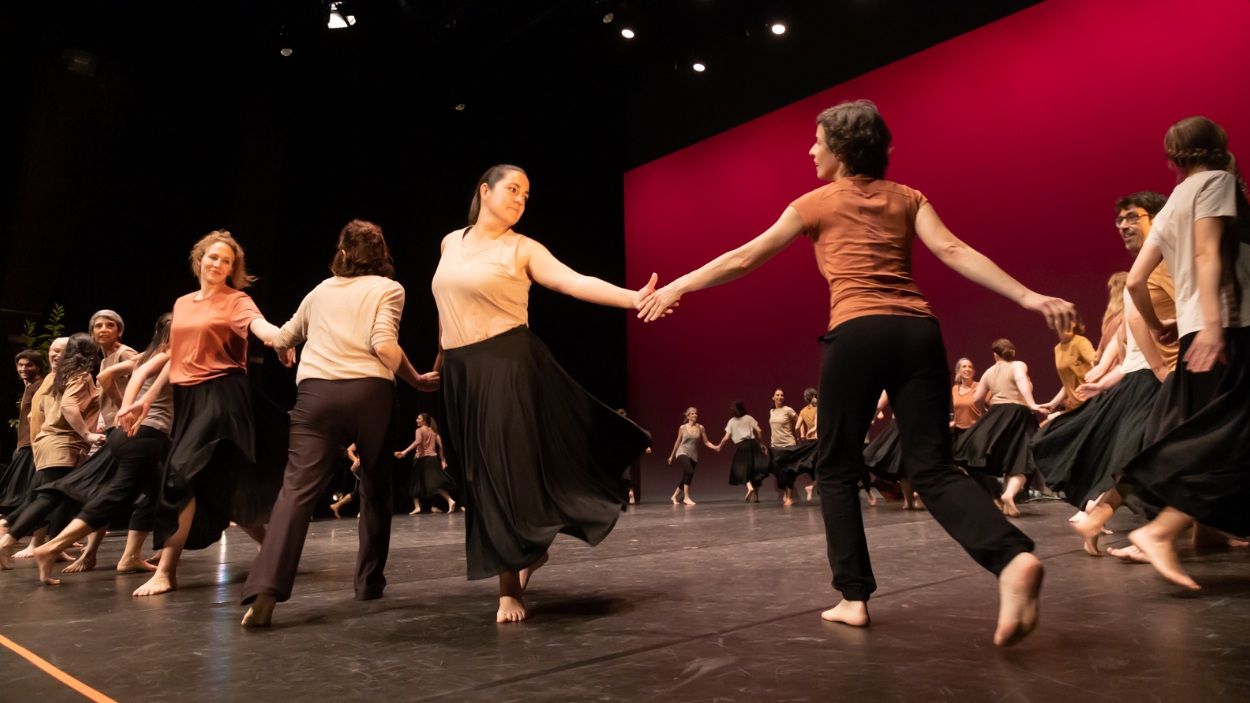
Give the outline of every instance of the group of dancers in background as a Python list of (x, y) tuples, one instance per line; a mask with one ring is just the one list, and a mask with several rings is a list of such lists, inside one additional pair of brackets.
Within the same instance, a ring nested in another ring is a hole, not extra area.
[[(1222, 127), (1204, 117), (1187, 118), (1168, 128), (1163, 147), (1180, 180), (1169, 198), (1141, 192), (1115, 203), (1117, 230), (1134, 259), (1122, 292), (1113, 288), (1098, 349), (1085, 338), (1071, 303), (1032, 291), (951, 233), (921, 192), (885, 179), (892, 135), (873, 103), (853, 100), (819, 113), (810, 157), (823, 186), (794, 200), (767, 231), (667, 284), (631, 290), (576, 272), (515, 228), (527, 206), (531, 186), (525, 170), (507, 163), (492, 167), (475, 184), (467, 225), (444, 236), (431, 285), (439, 315), (439, 353), (430, 372), (418, 373), (396, 341), (405, 299), (380, 227), (355, 219), (338, 234), (329, 277), (308, 293), (292, 317), (280, 327), (269, 322), (244, 290), (251, 282), (242, 247), (230, 233), (216, 230), (195, 243), (189, 261), (199, 287), (176, 300), (141, 354), (124, 349), (120, 316), (105, 309), (92, 319), (92, 331), (58, 341), (49, 352), (52, 371), (37, 382), (37, 357), (18, 355), (26, 386), (18, 462), (34, 463), (29, 488), (0, 524), (0, 565), (7, 567), (20, 540), (47, 526), (51, 537), (32, 551), (41, 583), (56, 584), (52, 566), (72, 543), (87, 540), (70, 572), (90, 567), (104, 526), (129, 514), (131, 532), (118, 569), (151, 572), (135, 596), (155, 596), (175, 588), (181, 552), (210, 546), (234, 522), (261, 544), (241, 594), (244, 626), (269, 626), (277, 604), (290, 598), (311, 515), (350, 446), (361, 512), (354, 595), (362, 600), (383, 596), (390, 533), (392, 448), (387, 443), (397, 377), (421, 391), (441, 391), (441, 435), (428, 416), (404, 455), (415, 452), (431, 471), (453, 465), (464, 509), (467, 578), (499, 580), (497, 623), (525, 620), (525, 592), (558, 532), (595, 544), (608, 537), (621, 513), (620, 474), (652, 444), (649, 433), (592, 397), (563, 370), (528, 326), (529, 287), (534, 283), (588, 302), (630, 310), (647, 323), (671, 315), (683, 296), (745, 276), (802, 236), (810, 240), (831, 295), (819, 381), (796, 413), (777, 390), (770, 413), (771, 445), (739, 402), (720, 442), (713, 444), (690, 407), (669, 458), (684, 471), (672, 500), (693, 503), (688, 490), (700, 449), (735, 445), (732, 477), (754, 498), (764, 474), (782, 475), (783, 500), (793, 503), (793, 476), (811, 471), (819, 494), (834, 588), (843, 596), (822, 618), (853, 626), (869, 625), (868, 599), (875, 589), (859, 501), (866, 468), (905, 480), (908, 505), (923, 506), (1000, 585), (995, 644), (1013, 645), (1036, 628), (1044, 569), (1031, 540), (1010, 522), (1017, 493), (1038, 473), (1082, 512), (1076, 524), (1092, 554), (1108, 517), (1122, 503), (1144, 511), (1150, 522), (1129, 534), (1137, 555), (1173, 582), (1194, 588), (1173, 544), (1195, 522), (1223, 537), (1250, 534), (1247, 410), (1250, 406), (1250, 266), (1244, 193)], [(978, 380), (969, 360), (958, 361), (954, 387), (937, 319), (911, 276), (911, 249), (916, 238), (958, 274), (1040, 315), (1061, 337), (1054, 356), (1064, 389), (1048, 403), (1036, 402), (1026, 366), (1006, 339), (993, 343), (994, 363)], [(295, 407), (284, 413), (253, 391), (245, 374), (249, 334), (271, 347), (286, 366), (298, 363)], [(888, 404), (894, 423), (864, 455), (870, 424)], [(145, 564), (140, 550), (149, 532), (161, 554), (156, 565)], [(984, 475), (1003, 479), (990, 501)]]

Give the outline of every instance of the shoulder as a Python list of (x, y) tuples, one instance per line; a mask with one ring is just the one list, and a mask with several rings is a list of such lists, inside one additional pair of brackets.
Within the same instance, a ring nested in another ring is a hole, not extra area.
[(455, 242), (458, 242), (468, 228), (466, 227), (449, 232), (441, 239), (440, 246), (440, 251), (445, 251), (448, 245)]
[(1018, 372), (1023, 372), (1027, 373), (1028, 368), (1026, 363), (1022, 361), (1012, 361), (1011, 364), (1012, 370)]

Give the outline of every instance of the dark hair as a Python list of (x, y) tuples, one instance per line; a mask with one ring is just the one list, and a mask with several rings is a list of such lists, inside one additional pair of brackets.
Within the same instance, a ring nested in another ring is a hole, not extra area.
[(14, 360), (15, 364), (20, 361), (25, 360), (37, 366), (42, 374), (46, 366), (43, 355), (37, 350), (28, 348), (22, 350), (15, 355)]
[(1087, 330), (1086, 326), (1078, 311), (1075, 315), (1072, 322), (1074, 334), (1084, 336)]
[(468, 225), (475, 225), (480, 213), (480, 187), (485, 184), (491, 189), (510, 172), (518, 172), (524, 175), (528, 175), (521, 167), (509, 164), (498, 164), (488, 169), (478, 180), (476, 184), (468, 213)]
[(747, 414), (744, 403), (740, 400), (736, 400), (731, 403), (730, 410), (734, 417), (740, 418)]
[(135, 368), (145, 363), (169, 344), (172, 313), (167, 312), (159, 316), (155, 325), (152, 338), (145, 350), (135, 359)]
[(817, 396), (817, 389), (813, 388), (806, 388), (803, 393), (803, 397), (806, 405), (810, 405), (813, 398)]
[(427, 427), (437, 434), (438, 430), (437, 423), (430, 414), (422, 412), (418, 414), (418, 418), (423, 419), (426, 427)]
[(816, 121), (824, 130), (826, 145), (833, 154), (844, 163), (851, 175), (863, 175), (875, 178), (884, 178), (888, 164), (892, 135), (874, 103), (867, 100), (856, 100), (841, 103), (820, 113)]
[(57, 399), (61, 398), (68, 383), (72, 379), (84, 373), (93, 375), (97, 373), (99, 364), (102, 359), (101, 350), (88, 333), (76, 333), (69, 338), (65, 351), (59, 360), (57, 369), (51, 389), (52, 396)]
[(1120, 198), (1116, 201), (1115, 206), (1117, 212), (1135, 207), (1145, 210), (1150, 217), (1154, 218), (1167, 202), (1166, 196), (1152, 191), (1140, 191)]
[(1015, 360), (1016, 349), (1013, 343), (1009, 340), (1005, 338), (996, 339), (992, 344), (992, 351), (1001, 358), (1008, 361)]
[(1187, 169), (1199, 166), (1217, 170), (1228, 170), (1233, 162), (1232, 156), (1228, 149), (1228, 135), (1221, 126), (1208, 118), (1200, 116), (1192, 116), (1181, 120), (1171, 126), (1165, 135), (1164, 147), (1168, 160), (1180, 169)]
[(376, 275), (389, 278), (393, 277), (394, 269), (390, 253), (380, 227), (374, 223), (354, 218), (344, 226), (339, 234), (336, 253), (329, 268), (334, 275), (342, 277), (353, 277), (369, 275)]

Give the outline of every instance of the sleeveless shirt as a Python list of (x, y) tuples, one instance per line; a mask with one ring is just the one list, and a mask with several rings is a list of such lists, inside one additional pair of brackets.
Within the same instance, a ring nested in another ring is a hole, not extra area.
[(518, 272), (516, 264), (517, 252), (524, 236), (509, 231), (485, 246), (476, 248), (463, 242), (470, 227), (450, 233), (444, 238), (442, 257), (430, 284), (439, 314), (442, 349), (451, 349), (483, 341), (519, 326), (528, 326), (528, 295), (531, 282), (524, 272)]

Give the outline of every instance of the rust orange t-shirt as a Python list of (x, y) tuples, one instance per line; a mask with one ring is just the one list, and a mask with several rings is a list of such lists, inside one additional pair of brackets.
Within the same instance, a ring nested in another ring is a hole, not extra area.
[(251, 322), (262, 315), (250, 297), (241, 291), (226, 290), (197, 301), (198, 291), (178, 298), (174, 305), (170, 333), (170, 383), (177, 385), (193, 385), (231, 373), (246, 373), (248, 334)]
[(917, 211), (928, 201), (920, 192), (890, 181), (863, 176), (854, 176), (835, 180), (800, 197), (791, 204), (803, 221), (805, 234), (813, 240), (818, 265), (830, 287), (830, 330), (853, 318), (869, 315), (934, 316), (929, 305), (911, 276), (912, 249)]

